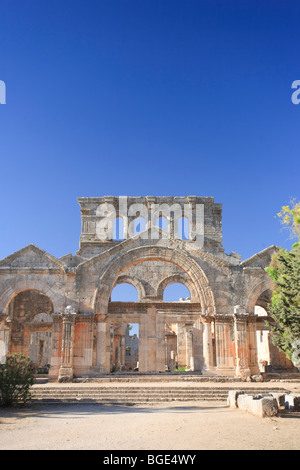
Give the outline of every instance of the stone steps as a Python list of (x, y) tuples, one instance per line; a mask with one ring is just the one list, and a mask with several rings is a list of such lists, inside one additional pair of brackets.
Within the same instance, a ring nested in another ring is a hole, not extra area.
[[(155, 404), (167, 402), (210, 401), (221, 401), (226, 402), (229, 390), (233, 387), (204, 388), (196, 387), (129, 387), (105, 387), (101, 386), (87, 387), (78, 387), (74, 386), (66, 387), (61, 386), (49, 387), (38, 386), (31, 389), (32, 403), (52, 404), (71, 403), (93, 403), (122, 405)], [(281, 392), (285, 389), (274, 388), (256, 389), (243, 387), (243, 390), (253, 393), (269, 393), (272, 391)]]

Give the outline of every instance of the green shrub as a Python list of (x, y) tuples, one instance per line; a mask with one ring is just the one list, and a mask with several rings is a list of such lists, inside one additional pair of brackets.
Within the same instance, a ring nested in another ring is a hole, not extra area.
[(0, 364), (0, 406), (13, 406), (25, 404), (31, 399), (30, 387), (34, 384), (35, 369), (29, 358), (20, 353), (16, 354), (7, 354), (5, 359), (6, 359), (4, 364)]

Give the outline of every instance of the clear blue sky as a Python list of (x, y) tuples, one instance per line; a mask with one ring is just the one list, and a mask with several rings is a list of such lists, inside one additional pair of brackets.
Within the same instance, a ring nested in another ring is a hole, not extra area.
[(292, 81), (300, 79), (300, 1), (128, 0), (48, 0), (2, 0), (0, 4), (0, 77), (6, 84), (7, 102), (0, 106), (0, 161), (1, 180), (0, 259), (32, 242), (57, 257), (78, 250), (81, 225), (77, 196), (130, 195), (187, 195), (212, 196), (223, 205), (223, 236), (225, 252), (237, 251), (245, 259), (272, 244), (290, 247), (287, 233), (282, 231), (276, 212), (293, 197), (299, 198), (300, 157), (299, 153), (300, 107), (291, 103)]

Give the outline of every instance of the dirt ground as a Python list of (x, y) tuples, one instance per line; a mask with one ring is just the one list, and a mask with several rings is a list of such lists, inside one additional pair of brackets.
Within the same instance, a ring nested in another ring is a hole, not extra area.
[(162, 450), (174, 451), (183, 450), (300, 450), (300, 413), (290, 413), (284, 412), (274, 418), (259, 418), (238, 409), (232, 409), (222, 402), (176, 402), (176, 403), (151, 406), (107, 406), (95, 404), (55, 405), (33, 405), (19, 409), (0, 409), (0, 450), (7, 450)]

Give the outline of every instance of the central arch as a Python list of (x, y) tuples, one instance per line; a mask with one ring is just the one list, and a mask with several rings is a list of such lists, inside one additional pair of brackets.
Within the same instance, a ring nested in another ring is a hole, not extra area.
[(167, 247), (148, 246), (135, 248), (116, 258), (110, 265), (100, 278), (95, 293), (93, 301), (93, 306), (95, 314), (107, 314), (107, 310), (110, 296), (116, 281), (120, 274), (130, 267), (144, 261), (155, 260), (169, 262), (174, 264), (181, 268), (189, 277), (194, 288), (195, 295), (193, 301), (201, 304), (201, 313), (205, 315), (213, 315), (215, 312), (215, 306), (213, 294), (209, 284), (208, 280), (200, 266), (190, 257), (181, 251)]

